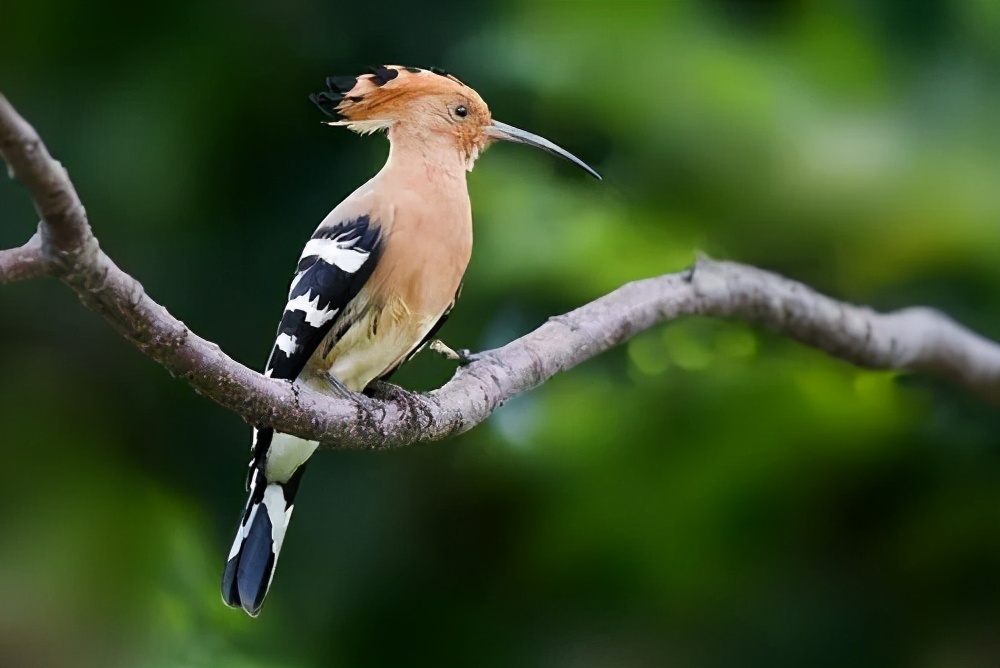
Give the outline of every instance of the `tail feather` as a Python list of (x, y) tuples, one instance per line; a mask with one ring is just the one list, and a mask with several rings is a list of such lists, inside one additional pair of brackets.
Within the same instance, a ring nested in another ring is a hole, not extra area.
[(274, 571), (292, 512), (294, 499), (301, 476), (305, 468), (303, 464), (286, 483), (272, 482), (263, 484), (263, 476), (259, 475), (262, 485), (252, 484), (249, 497), (223, 574), (222, 595), (225, 602), (232, 607), (242, 607), (250, 616), (257, 616), (274, 575)]

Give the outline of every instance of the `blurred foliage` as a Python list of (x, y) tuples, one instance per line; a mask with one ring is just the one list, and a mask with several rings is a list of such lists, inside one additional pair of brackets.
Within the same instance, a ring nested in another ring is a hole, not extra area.
[[(1000, 656), (1000, 416), (971, 395), (928, 378), (860, 370), (746, 325), (694, 319), (657, 328), (513, 401), (486, 424), (449, 442), (387, 453), (323, 452), (309, 471), (269, 603), (256, 621), (223, 607), (216, 587), (241, 502), (248, 430), (237, 417), (200, 398), (133, 350), (54, 281), (35, 281), (0, 289), (0, 413), (5, 428), (0, 484), (0, 666), (574, 666), (987, 666)], [(478, 238), (462, 301), (442, 335), (453, 346), (493, 347), (630, 280), (681, 269), (699, 252), (766, 266), (842, 298), (887, 309), (920, 303), (938, 307), (995, 339), (1000, 335), (1000, 4), (993, 0), (693, 0), (597, 2), (363, 3), (182, 0), (133, 6), (105, 1), (7, 0), (0, 5), (0, 88), (36, 127), (71, 172), (104, 248), (182, 320), (250, 366), (263, 363), (298, 250), (326, 211), (379, 168), (386, 142), (326, 128), (306, 98), (330, 74), (349, 74), (383, 62), (446, 67), (480, 90), (499, 119), (550, 137), (604, 172), (602, 184), (523, 146), (494, 147), (470, 177)], [(0, 247), (20, 244), (33, 230), (33, 209), (20, 186), (0, 182)], [(452, 365), (425, 353), (395, 378), (407, 387), (431, 388), (450, 376)]]

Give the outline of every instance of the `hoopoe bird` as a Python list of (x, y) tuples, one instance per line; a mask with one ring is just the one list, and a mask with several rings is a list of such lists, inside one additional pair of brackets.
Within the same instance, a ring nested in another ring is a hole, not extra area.
[[(600, 175), (580, 160), (544, 138), (493, 120), (488, 107), (477, 92), (442, 70), (384, 65), (358, 77), (329, 77), (326, 90), (309, 98), (333, 120), (327, 123), (365, 134), (386, 129), (391, 149), (385, 167), (327, 214), (301, 253), (264, 375), (299, 383), (342, 396), (362, 391), (374, 380), (387, 377), (437, 333), (455, 303), (472, 250), (472, 215), (465, 173), (471, 170), (482, 150), (498, 139), (537, 147), (571, 161), (599, 179)], [(303, 472), (318, 443), (262, 428), (254, 429), (247, 485), (249, 495), (223, 575), (222, 594), (226, 603), (256, 617), (271, 583)]]

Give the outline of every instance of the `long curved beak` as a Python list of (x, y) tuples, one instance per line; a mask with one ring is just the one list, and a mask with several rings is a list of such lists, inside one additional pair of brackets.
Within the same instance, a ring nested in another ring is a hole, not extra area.
[(555, 144), (540, 136), (494, 120), (491, 125), (486, 128), (488, 134), (497, 139), (530, 145), (560, 157), (573, 163), (586, 171), (598, 180), (602, 179), (599, 173), (575, 156)]

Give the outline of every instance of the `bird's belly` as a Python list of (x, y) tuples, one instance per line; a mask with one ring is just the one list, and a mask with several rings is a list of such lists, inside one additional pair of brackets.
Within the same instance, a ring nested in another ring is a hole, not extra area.
[(342, 334), (340, 338), (318, 362), (317, 370), (336, 377), (351, 390), (360, 392), (371, 382), (399, 364), (403, 358), (419, 344), (437, 321), (440, 315), (424, 316), (411, 312), (401, 297), (387, 299), (383, 306), (370, 308)]

